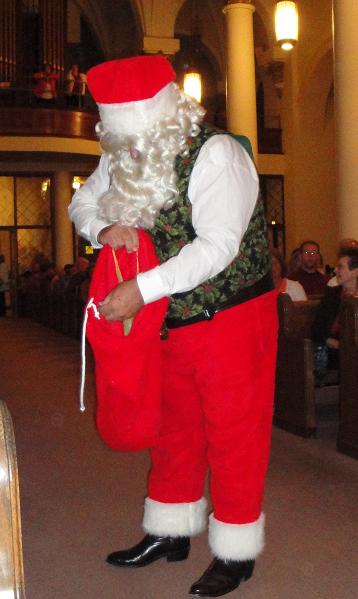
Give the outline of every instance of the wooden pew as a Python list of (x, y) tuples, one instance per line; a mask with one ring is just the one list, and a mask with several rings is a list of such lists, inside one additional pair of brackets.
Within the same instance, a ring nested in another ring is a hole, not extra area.
[(358, 298), (350, 297), (343, 299), (340, 314), (340, 324), (341, 328), (340, 341), (340, 408), (339, 429), (337, 439), (337, 450), (353, 457), (358, 458)]
[[(319, 383), (315, 384), (314, 369), (313, 344), (311, 340), (311, 326), (319, 299), (306, 302), (294, 302), (286, 295), (280, 295), (278, 299), (279, 332), (275, 398), (274, 424), (289, 431), (303, 436), (336, 437), (338, 433), (339, 405), (339, 372), (330, 370)], [(343, 358), (343, 364), (348, 363), (342, 369), (343, 374), (346, 378), (350, 390), (350, 394), (354, 393), (357, 380), (352, 373), (357, 371), (357, 363), (352, 356), (356, 355), (352, 349), (352, 331), (354, 327), (351, 314), (349, 323), (345, 326), (351, 337), (349, 352), (344, 350), (344, 338), (341, 342), (347, 359)]]
[(313, 354), (313, 346), (310, 336), (311, 325), (318, 302), (318, 300), (309, 300), (305, 302), (293, 302), (287, 294), (279, 294), (278, 299), (279, 329), (274, 416), (274, 424), (289, 431), (306, 437), (315, 435), (317, 427), (316, 417)]
[(4, 402), (0, 401), (0, 522), (0, 597), (4, 596), (13, 599), (25, 599), (21, 530), (20, 509), (18, 476), (15, 441), (11, 416)]

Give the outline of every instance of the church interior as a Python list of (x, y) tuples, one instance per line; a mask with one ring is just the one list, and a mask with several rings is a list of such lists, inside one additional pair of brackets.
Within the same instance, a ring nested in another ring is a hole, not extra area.
[[(338, 244), (344, 238), (358, 239), (358, 63), (358, 5), (355, 0), (301, 0), (290, 2), (271, 0), (60, 0), (0, 0), (0, 249), (10, 277), (5, 291), (6, 317), (0, 319), (1, 358), (0, 365), (0, 521), (4, 533), (0, 541), (0, 599), (146, 599), (183, 598), (209, 557), (204, 535), (195, 538), (190, 559), (177, 565), (160, 562), (133, 572), (113, 570), (105, 561), (106, 553), (139, 537), (149, 458), (146, 452), (118, 453), (110, 450), (98, 437), (93, 416), (96, 404), (93, 359), (87, 346), (86, 410), (82, 415), (77, 404), (81, 365), (80, 346), (84, 303), (83, 290), (77, 290), (66, 305), (43, 290), (29, 288), (27, 281), (36, 264), (56, 276), (67, 265), (94, 265), (98, 252), (77, 234), (67, 214), (73, 194), (96, 168), (101, 152), (95, 128), (100, 116), (86, 85), (86, 71), (103, 61), (143, 54), (162, 54), (170, 60), (181, 89), (189, 72), (200, 82), (200, 102), (206, 110), (205, 122), (214, 128), (249, 137), (259, 178), (270, 247), (288, 260), (304, 240), (317, 241), (327, 273), (336, 266)], [(354, 599), (357, 595), (358, 512), (358, 298), (350, 298), (340, 316), (343, 336), (340, 383), (321, 388), (314, 383), (309, 325), (319, 298), (311, 298), (305, 308), (279, 298), (279, 340), (272, 447), (265, 497), (267, 540), (252, 579), (227, 596), (248, 599)], [(275, 16), (279, 4), (293, 5), (298, 14), (298, 33), (277, 39)], [(36, 76), (47, 64), (55, 75), (53, 98), (42, 102), (36, 94)], [(80, 88), (70, 87), (72, 65), (78, 65)]]

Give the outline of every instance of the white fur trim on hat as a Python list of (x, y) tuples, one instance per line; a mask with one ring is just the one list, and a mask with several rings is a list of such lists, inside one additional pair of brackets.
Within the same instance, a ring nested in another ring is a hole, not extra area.
[(175, 83), (169, 83), (154, 96), (148, 99), (123, 103), (103, 104), (99, 103), (98, 106), (100, 117), (105, 129), (112, 133), (118, 133), (126, 135), (138, 134), (151, 129), (154, 124), (166, 117), (172, 117), (176, 115), (178, 104), (178, 95)]
[(264, 531), (265, 517), (263, 512), (257, 521), (246, 524), (228, 524), (215, 519), (212, 513), (209, 520), (209, 545), (214, 555), (220, 559), (233, 560), (238, 561), (255, 559), (262, 551), (264, 547)]
[(196, 502), (180, 503), (164, 503), (153, 500), (146, 497), (144, 509), (143, 527), (146, 532), (153, 535), (162, 536), (190, 536), (198, 534), (204, 531), (207, 526), (207, 500), (203, 497)]

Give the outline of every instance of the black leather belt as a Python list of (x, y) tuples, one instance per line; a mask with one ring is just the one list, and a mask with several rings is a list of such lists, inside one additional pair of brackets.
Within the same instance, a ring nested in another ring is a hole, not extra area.
[(246, 288), (241, 289), (231, 301), (214, 306), (205, 307), (202, 312), (192, 317), (183, 320), (174, 318), (166, 317), (165, 324), (167, 329), (171, 329), (194, 324), (199, 322), (212, 320), (216, 314), (224, 310), (228, 309), (257, 297), (274, 289), (271, 271), (257, 282)]

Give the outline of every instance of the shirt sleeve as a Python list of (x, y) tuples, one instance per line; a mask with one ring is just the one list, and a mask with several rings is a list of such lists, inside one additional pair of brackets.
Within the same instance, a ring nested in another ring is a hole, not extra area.
[(298, 281), (294, 281), (287, 279), (287, 292), (290, 296), (293, 301), (307, 301), (307, 296), (302, 286)]
[(97, 240), (98, 233), (111, 223), (97, 217), (98, 205), (98, 199), (109, 188), (110, 182), (108, 171), (108, 159), (104, 154), (101, 158), (98, 166), (82, 187), (76, 191), (68, 208), (69, 217), (74, 223), (78, 234), (89, 240), (94, 248), (101, 248), (102, 246)]
[(258, 177), (254, 164), (245, 149), (229, 135), (215, 135), (204, 144), (195, 163), (189, 182), (188, 194), (192, 207), (192, 224), (196, 233), (195, 239), (183, 247), (178, 254), (161, 265), (137, 276), (137, 281), (145, 304), (175, 293), (188, 291), (224, 270), (236, 256), (243, 236), (247, 228), (257, 200), (258, 192)]

